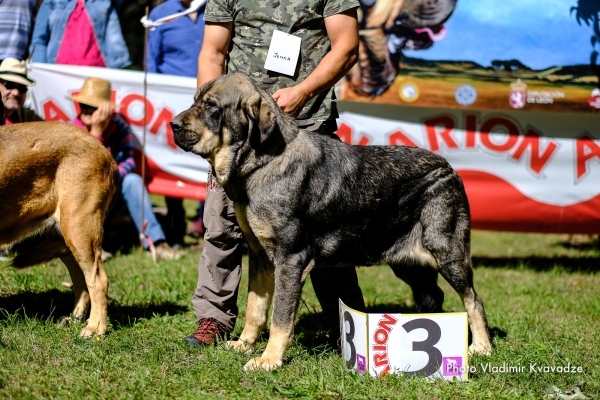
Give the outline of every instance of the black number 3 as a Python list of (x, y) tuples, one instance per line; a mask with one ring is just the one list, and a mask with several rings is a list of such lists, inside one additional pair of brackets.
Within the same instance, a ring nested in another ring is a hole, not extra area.
[(353, 340), (355, 333), (355, 328), (353, 319), (351, 315), (348, 311), (344, 311), (344, 321), (349, 323), (349, 331), (345, 332), (345, 341), (349, 344), (351, 351), (350, 359), (345, 361), (346, 368), (350, 369), (353, 368), (356, 362), (356, 350), (354, 345)]
[(420, 328), (427, 330), (428, 336), (426, 340), (419, 342), (413, 342), (412, 351), (422, 351), (428, 354), (429, 358), (427, 365), (421, 369), (416, 371), (404, 372), (412, 376), (419, 375), (427, 377), (438, 371), (442, 362), (442, 353), (434, 345), (441, 339), (441, 330), (438, 324), (431, 320), (427, 319), (416, 319), (403, 324), (402, 326), (407, 333)]

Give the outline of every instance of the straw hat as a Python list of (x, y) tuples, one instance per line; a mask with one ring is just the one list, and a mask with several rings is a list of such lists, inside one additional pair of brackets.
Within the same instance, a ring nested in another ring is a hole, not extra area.
[(67, 99), (80, 103), (94, 107), (99, 107), (101, 103), (108, 102), (112, 108), (117, 108), (121, 107), (111, 101), (111, 85), (109, 81), (99, 78), (91, 77), (87, 77), (84, 82), (82, 87), (77, 95), (73, 96), (66, 96)]
[(0, 65), (0, 79), (21, 84), (28, 86), (32, 86), (35, 85), (35, 81), (27, 77), (26, 61), (20, 61), (14, 58), (5, 58)]

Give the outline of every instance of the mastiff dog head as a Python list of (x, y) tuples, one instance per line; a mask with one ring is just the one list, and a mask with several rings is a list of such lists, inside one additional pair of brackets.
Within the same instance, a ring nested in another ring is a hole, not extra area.
[(258, 167), (266, 155), (281, 151), (285, 143), (281, 126), (295, 127), (293, 120), (283, 124), (282, 119), (292, 119), (280, 111), (276, 103), (270, 95), (256, 87), (250, 78), (242, 74), (225, 75), (202, 85), (196, 93), (194, 104), (187, 110), (176, 116), (171, 122), (175, 143), (184, 150), (194, 153), (208, 160), (212, 167), (217, 182), (224, 187), (237, 175), (247, 173)]

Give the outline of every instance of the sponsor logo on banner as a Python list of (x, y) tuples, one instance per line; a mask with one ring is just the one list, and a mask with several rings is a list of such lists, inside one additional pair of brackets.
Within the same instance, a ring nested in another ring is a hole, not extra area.
[(357, 365), (357, 372), (359, 373), (363, 373), (367, 371), (367, 366), (366, 357), (362, 355), (357, 354), (357, 361), (356, 359)]
[(464, 371), (462, 357), (443, 357), (442, 368), (442, 376), (461, 376)]
[(565, 99), (565, 92), (558, 90), (527, 90), (527, 103), (532, 104), (553, 104), (555, 99)]
[(523, 108), (526, 103), (527, 92), (526, 94), (527, 85), (519, 79), (509, 85), (511, 89), (509, 96), (509, 103), (512, 108), (519, 109)]
[(404, 101), (410, 103), (415, 101), (419, 98), (420, 92), (418, 87), (415, 82), (410, 81), (404, 83), (400, 85), (399, 92), (399, 97)]
[(600, 89), (597, 88), (592, 90), (591, 96), (587, 99), (588, 104), (593, 108), (600, 109)]
[(461, 105), (466, 106), (470, 106), (476, 101), (477, 97), (477, 92), (475, 88), (470, 85), (466, 84), (458, 87), (455, 92), (455, 98), (457, 102)]

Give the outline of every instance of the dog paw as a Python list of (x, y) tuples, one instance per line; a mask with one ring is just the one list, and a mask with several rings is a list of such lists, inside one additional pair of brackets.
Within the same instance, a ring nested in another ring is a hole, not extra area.
[(488, 343), (487, 345), (481, 344), (472, 343), (469, 347), (469, 355), (484, 355), (488, 356), (491, 355), (492, 351), (491, 352), (491, 347)]
[(252, 345), (242, 340), (238, 340), (234, 341), (228, 341), (227, 343), (227, 347), (231, 348), (236, 351), (239, 352), (246, 352), (248, 353), (253, 351), (254, 349), (254, 345)]
[(277, 359), (266, 357), (258, 357), (252, 359), (246, 363), (243, 369), (245, 372), (261, 370), (265, 370), (269, 371), (274, 370), (278, 368), (282, 365), (282, 359)]
[(87, 325), (85, 328), (83, 328), (80, 334), (81, 337), (86, 338), (103, 335), (106, 334), (106, 329), (101, 329), (96, 326)]

